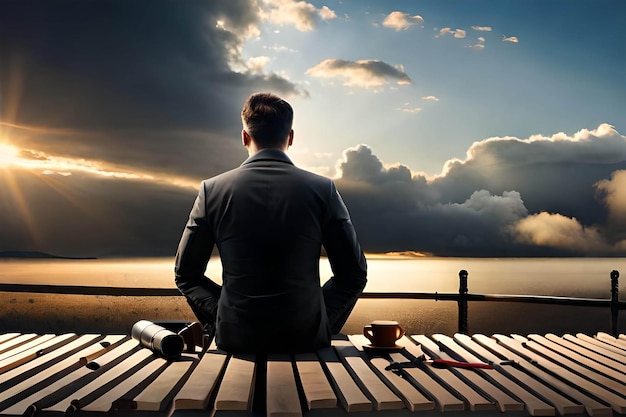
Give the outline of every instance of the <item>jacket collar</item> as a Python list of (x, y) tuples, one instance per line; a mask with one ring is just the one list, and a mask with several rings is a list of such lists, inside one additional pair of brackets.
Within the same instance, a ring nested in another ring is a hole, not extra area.
[(275, 161), (287, 163), (291, 165), (294, 165), (286, 153), (279, 149), (271, 148), (262, 149), (255, 154), (251, 156), (247, 159), (241, 164), (242, 166), (251, 163), (262, 161)]

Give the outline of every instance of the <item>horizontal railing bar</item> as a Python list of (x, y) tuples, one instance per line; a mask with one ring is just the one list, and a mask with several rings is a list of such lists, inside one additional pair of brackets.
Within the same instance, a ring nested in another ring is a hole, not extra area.
[[(592, 306), (605, 307), (610, 305), (610, 299), (601, 299), (585, 298), (569, 297), (547, 296), (518, 295), (502, 294), (468, 294), (468, 300), (475, 301), (494, 301), (513, 302), (532, 303), (545, 304), (581, 306)], [(626, 302), (621, 302), (622, 308), (626, 308)]]
[[(591, 306), (606, 307), (610, 305), (610, 299), (604, 299), (523, 295), (493, 294), (468, 294), (450, 293), (400, 292), (363, 292), (359, 298), (366, 299), (427, 299), (439, 301), (457, 301), (461, 300), (474, 301), (493, 301), (548, 304), (582, 306)], [(53, 294), (80, 295), (129, 296), (181, 296), (180, 290), (173, 288), (147, 288), (125, 287), (86, 286), (64, 285), (25, 284), (14, 284), (0, 283), (0, 292), (46, 293)], [(622, 301), (618, 303), (618, 309), (626, 309), (626, 302)]]
[(126, 287), (88, 286), (62, 285), (26, 284), (0, 284), (0, 292), (46, 293), (55, 294), (84, 295), (127, 296), (180, 296), (181, 294), (179, 290), (175, 288), (148, 288)]
[[(532, 303), (583, 306), (591, 306), (606, 307), (610, 305), (610, 299), (579, 298), (573, 297), (542, 296), (524, 295), (500, 294), (469, 294), (461, 295), (458, 293), (410, 293), (402, 292), (398, 293), (378, 292), (369, 292), (361, 294), (361, 298), (372, 299), (419, 299), (448, 300), (457, 301), (461, 300), (474, 301), (490, 301), (511, 302)], [(626, 308), (626, 301), (620, 301), (618, 305), (620, 309)]]

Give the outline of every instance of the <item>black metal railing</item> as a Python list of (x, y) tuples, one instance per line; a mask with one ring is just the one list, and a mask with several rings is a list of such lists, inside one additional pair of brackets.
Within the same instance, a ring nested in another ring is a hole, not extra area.
[[(456, 301), (458, 306), (458, 332), (463, 333), (468, 333), (468, 303), (476, 301), (529, 303), (610, 308), (612, 336), (617, 336), (619, 332), (619, 311), (626, 308), (626, 302), (619, 300), (619, 271), (613, 270), (610, 274), (611, 284), (610, 289), (611, 299), (580, 298), (572, 297), (499, 294), (479, 294), (469, 293), (468, 284), (468, 274), (467, 270), (460, 270), (459, 275), (459, 293), (394, 292), (365, 292), (361, 295), (361, 299), (403, 299), (449, 301)], [(0, 292), (44, 293), (82, 295), (131, 296), (179, 296), (182, 294), (175, 288), (146, 288), (124, 287), (86, 286), (58, 285), (26, 284), (12, 284), (0, 283)]]
[(458, 332), (463, 333), (468, 333), (468, 302), (473, 301), (506, 302), (529, 303), (544, 304), (609, 308), (611, 317), (611, 332), (613, 336), (619, 335), (619, 311), (626, 308), (626, 302), (619, 300), (619, 272), (614, 270), (610, 273), (611, 283), (611, 299), (583, 298), (550, 296), (499, 294), (479, 294), (469, 293), (468, 284), (468, 274), (467, 270), (460, 270), (459, 275), (459, 293), (407, 293), (369, 292), (361, 294), (361, 298), (370, 299), (415, 299), (443, 301), (457, 301), (458, 309)]

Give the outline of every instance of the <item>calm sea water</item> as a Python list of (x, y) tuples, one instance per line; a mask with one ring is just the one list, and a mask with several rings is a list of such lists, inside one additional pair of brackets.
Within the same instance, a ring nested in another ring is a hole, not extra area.
[[(376, 257), (368, 257), (369, 279), (366, 292), (458, 292), (458, 273), (462, 268), (469, 272), (469, 289), (471, 293), (548, 295), (608, 299), (610, 295), (610, 271), (617, 270), (626, 273), (626, 258), (558, 258), (522, 259), (434, 258), (392, 259)], [(173, 288), (173, 258), (138, 258), (134, 259), (61, 260), (0, 260), (0, 282), (9, 283), (87, 285), (126, 287), (150, 287)], [(571, 307), (497, 302), (470, 302), (469, 317), (470, 332), (497, 333), (555, 333), (578, 332), (592, 333), (610, 330), (610, 317), (608, 308)], [(454, 333), (457, 328), (457, 308), (455, 302), (422, 300), (360, 300), (344, 330), (347, 333), (360, 332), (363, 325), (372, 320), (381, 318), (398, 320), (412, 333)], [(206, 274), (220, 282), (221, 266), (218, 259), (212, 259)], [(322, 282), (332, 275), (327, 260), (321, 259), (320, 266)], [(626, 310), (620, 316), (621, 331), (626, 332)], [(621, 299), (625, 299), (624, 276), (620, 287)]]

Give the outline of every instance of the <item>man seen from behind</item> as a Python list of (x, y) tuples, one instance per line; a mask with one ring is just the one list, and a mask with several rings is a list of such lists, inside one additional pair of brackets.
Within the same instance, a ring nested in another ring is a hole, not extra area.
[[(249, 96), (242, 109), (242, 142), (250, 157), (237, 168), (202, 182), (178, 247), (175, 270), (176, 284), (189, 303), (194, 313), (209, 332), (214, 333), (217, 346), (224, 351), (243, 353), (295, 352), (310, 351), (330, 345), (331, 335), (340, 332), (366, 283), (366, 262), (347, 210), (332, 180), (295, 167), (286, 154), (293, 141), (293, 110), (287, 102), (267, 92)], [(215, 244), (219, 251), (223, 272), (221, 286), (203, 275)], [(324, 247), (334, 275), (320, 287), (319, 262), (322, 247)]]

